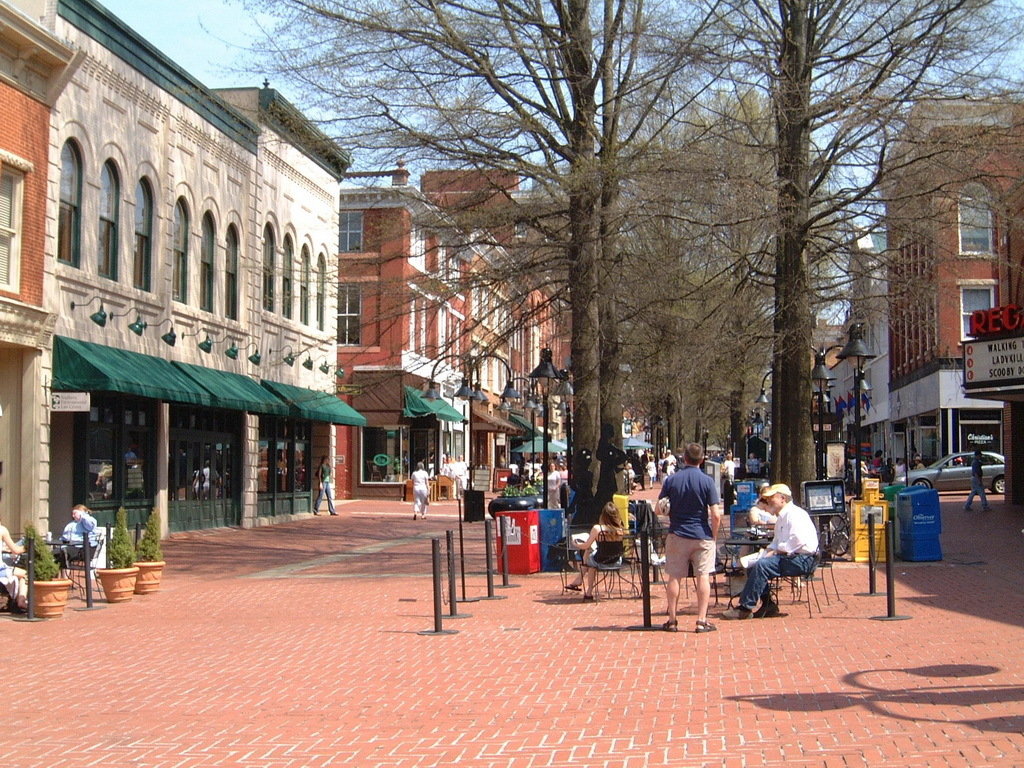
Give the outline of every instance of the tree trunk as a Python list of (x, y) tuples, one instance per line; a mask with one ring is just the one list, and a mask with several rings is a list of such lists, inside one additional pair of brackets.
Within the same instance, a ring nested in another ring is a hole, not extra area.
[(779, 184), (778, 212), (780, 223), (776, 246), (772, 421), (771, 479), (799, 489), (800, 481), (814, 478), (812, 436), (810, 420), (811, 400), (811, 336), (814, 326), (807, 258), (807, 228), (810, 216), (810, 112), (812, 73), (809, 48), (815, 35), (806, 0), (788, 2), (781, 39), (779, 79), (773, 97), (779, 160), (777, 175)]

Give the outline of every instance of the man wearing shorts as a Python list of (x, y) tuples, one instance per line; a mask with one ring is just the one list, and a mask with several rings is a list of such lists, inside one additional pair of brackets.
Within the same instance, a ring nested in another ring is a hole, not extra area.
[(715, 571), (717, 533), (723, 512), (719, 491), (713, 479), (700, 469), (704, 454), (702, 445), (689, 442), (684, 451), (682, 468), (665, 479), (659, 497), (657, 508), (659, 514), (669, 513), (669, 528), (665, 549), (666, 590), (668, 607), (668, 621), (661, 627), (667, 631), (678, 631), (677, 606), (682, 580), (688, 576), (688, 566), (693, 565), (698, 599), (696, 633), (715, 632), (715, 627), (706, 620), (710, 596), (710, 574)]

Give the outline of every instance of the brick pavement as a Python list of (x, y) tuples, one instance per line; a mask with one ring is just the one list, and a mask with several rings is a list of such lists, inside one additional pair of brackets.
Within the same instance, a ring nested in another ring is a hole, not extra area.
[[(427, 521), (412, 521), (408, 504), (373, 502), (342, 502), (340, 518), (321, 517), (253, 530), (223, 530), (175, 535), (164, 546), (169, 565), (163, 592), (92, 612), (68, 611), (62, 620), (30, 624), (0, 619), (8, 693), (1, 743), (9, 765), (27, 768), (58, 765), (155, 768), (337, 766), (515, 768), (682, 766), (1024, 766), (1024, 702), (1022, 573), (1024, 510), (996, 503), (993, 513), (963, 513), (961, 495), (943, 496), (943, 562), (897, 564), (897, 611), (913, 618), (897, 622), (872, 621), (885, 613), (885, 597), (855, 597), (867, 587), (866, 565), (842, 562), (834, 568), (845, 600), (808, 619), (804, 606), (784, 607), (786, 618), (718, 623), (716, 634), (626, 631), (643, 620), (639, 600), (615, 599), (583, 604), (578, 595), (562, 596), (558, 574), (514, 575), (497, 600), (458, 604), (469, 617), (444, 622), (456, 635), (419, 635), (433, 628), (429, 537), (457, 527), (454, 504), (435, 504)], [(485, 594), (480, 523), (465, 525), (467, 594)], [(655, 587), (654, 622), (662, 621), (663, 597)]]

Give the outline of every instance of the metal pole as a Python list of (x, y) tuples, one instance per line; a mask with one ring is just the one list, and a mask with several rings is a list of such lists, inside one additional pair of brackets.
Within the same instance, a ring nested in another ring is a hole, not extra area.
[(550, 506), (548, 496), (549, 456), (549, 403), (550, 385), (546, 384), (544, 389), (543, 412), (543, 432), (544, 436), (543, 457), (543, 490), (544, 508), (549, 510)]
[(656, 629), (652, 623), (650, 586), (650, 561), (649, 554), (650, 548), (649, 532), (643, 528), (640, 533), (640, 545), (641, 549), (640, 558), (641, 597), (643, 608), (643, 625), (629, 627), (630, 630), (644, 631)]
[(454, 533), (450, 530), (446, 530), (446, 544), (448, 579), (448, 587), (450, 611), (449, 618), (469, 618), (470, 614), (462, 614), (458, 612), (456, 593), (455, 564), (454, 539)]
[(508, 570), (508, 527), (509, 519), (507, 515), (502, 515), (499, 519), (499, 534), (501, 546), (502, 587), (509, 587)]
[(860, 444), (861, 436), (861, 399), (860, 394), (862, 373), (862, 362), (858, 358), (854, 373), (855, 415), (854, 436), (854, 457), (855, 497), (861, 499), (861, 448)]
[(890, 519), (885, 524), (887, 546), (886, 567), (887, 589), (887, 616), (872, 617), (872, 619), (886, 621), (906, 620), (912, 617), (905, 615), (897, 615), (895, 611), (895, 578), (894, 574), (895, 522)]
[(876, 588), (876, 574), (877, 552), (875, 536), (875, 526), (874, 515), (870, 514), (867, 523), (869, 540), (868, 544), (869, 574), (869, 595), (874, 595), (878, 594)]
[(101, 605), (95, 605), (93, 595), (93, 571), (92, 566), (93, 552), (90, 537), (87, 531), (83, 538), (84, 576), (85, 582), (86, 604), (84, 607), (74, 609), (80, 611), (101, 609), (105, 607)]
[(819, 387), (818, 392), (818, 421), (817, 446), (817, 457), (818, 479), (822, 480), (826, 479), (826, 458), (824, 454), (824, 390)]
[(432, 545), (433, 604), (434, 608), (434, 629), (421, 631), (417, 634), (424, 635), (455, 634), (458, 630), (444, 630), (442, 624), (442, 602), (441, 571), (440, 538), (435, 537), (431, 539)]
[(492, 600), (505, 599), (505, 596), (499, 596), (494, 594), (494, 583), (493, 579), (494, 565), (493, 540), (493, 532), (492, 521), (484, 519), (485, 548), (486, 577), (487, 587), (487, 592), (486, 596), (478, 598), (480, 600)]

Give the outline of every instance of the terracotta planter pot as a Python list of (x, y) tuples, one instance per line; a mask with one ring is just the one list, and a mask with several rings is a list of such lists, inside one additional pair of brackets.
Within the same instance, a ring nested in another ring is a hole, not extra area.
[(48, 581), (34, 581), (34, 615), (38, 618), (56, 618), (62, 616), (68, 599), (69, 591), (72, 585), (72, 581), (65, 579), (59, 579)]
[(162, 573), (165, 565), (165, 561), (141, 561), (134, 564), (139, 570), (134, 589), (134, 594), (140, 595), (149, 594), (159, 591), (161, 585)]
[(122, 602), (132, 600), (136, 579), (139, 571), (138, 566), (124, 569), (97, 569), (96, 574), (100, 581), (107, 603), (113, 603)]

